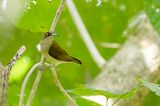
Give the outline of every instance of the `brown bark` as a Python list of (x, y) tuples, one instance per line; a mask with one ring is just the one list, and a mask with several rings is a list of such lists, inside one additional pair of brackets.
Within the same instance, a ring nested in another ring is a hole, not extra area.
[(8, 91), (7, 93), (8, 89), (8, 86), (9, 74), (13, 66), (17, 60), (18, 60), (25, 50), (25, 46), (22, 46), (17, 52), (15, 55), (7, 65), (6, 67), (3, 67), (1, 63), (0, 64), (0, 106), (6, 106), (7, 102), (7, 95)]
[(2, 102), (2, 72), (4, 69), (3, 65), (0, 63), (0, 105)]

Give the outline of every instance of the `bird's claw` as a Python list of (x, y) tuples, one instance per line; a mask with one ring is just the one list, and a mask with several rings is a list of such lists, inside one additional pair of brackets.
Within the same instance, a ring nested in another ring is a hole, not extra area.
[(43, 65), (39, 67), (40, 72), (41, 71), (45, 70), (45, 66)]

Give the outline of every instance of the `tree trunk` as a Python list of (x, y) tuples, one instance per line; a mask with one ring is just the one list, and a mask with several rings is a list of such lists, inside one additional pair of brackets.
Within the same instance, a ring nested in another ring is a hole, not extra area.
[[(144, 12), (140, 13), (133, 19), (131, 21), (128, 28), (124, 33), (125, 34), (129, 35), (128, 38), (124, 44), (114, 56), (105, 65), (101, 72), (90, 85), (93, 87), (109, 91), (116, 92), (114, 93), (126, 92), (137, 86), (138, 83), (135, 77), (138, 76), (143, 77), (141, 78), (154, 82), (158, 81), (160, 62), (160, 38), (156, 32), (154, 30), (149, 20)], [(148, 92), (145, 88), (141, 88), (134, 97), (131, 98), (126, 100), (121, 100), (115, 105), (122, 106), (140, 106), (143, 101), (144, 97)]]

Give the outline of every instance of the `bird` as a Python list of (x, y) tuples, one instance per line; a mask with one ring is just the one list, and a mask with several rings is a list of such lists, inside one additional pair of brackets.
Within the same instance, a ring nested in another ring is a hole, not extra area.
[(45, 59), (51, 63), (51, 65), (56, 65), (54, 66), (58, 65), (62, 63), (73, 62), (78, 64), (82, 64), (82, 62), (78, 59), (69, 55), (57, 42), (52, 38), (57, 35), (57, 34), (50, 32), (46, 32), (42, 38), (40, 42), (40, 48), (43, 55)]

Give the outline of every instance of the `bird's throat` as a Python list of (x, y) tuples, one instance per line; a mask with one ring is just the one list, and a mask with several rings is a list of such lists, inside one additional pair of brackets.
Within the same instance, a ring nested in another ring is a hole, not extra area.
[(52, 38), (48, 38), (43, 40), (40, 42), (40, 45), (42, 53), (43, 53), (47, 52), (48, 54), (49, 49), (53, 42), (53, 39)]

